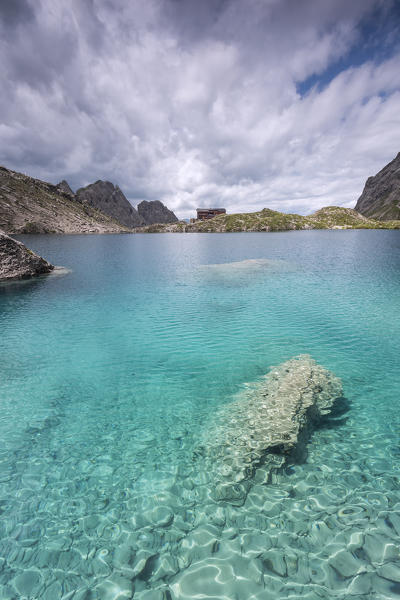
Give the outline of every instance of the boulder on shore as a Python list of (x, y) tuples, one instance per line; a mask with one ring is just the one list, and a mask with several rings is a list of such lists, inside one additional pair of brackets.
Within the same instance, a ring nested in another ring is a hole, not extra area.
[(29, 249), (22, 243), (1, 232), (0, 233), (0, 281), (12, 279), (21, 279), (51, 272), (55, 267), (44, 259)]

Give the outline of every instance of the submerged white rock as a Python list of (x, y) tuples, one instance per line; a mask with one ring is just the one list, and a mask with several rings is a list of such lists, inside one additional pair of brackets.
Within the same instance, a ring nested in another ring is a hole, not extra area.
[(246, 270), (244, 271), (262, 269), (276, 267), (286, 267), (290, 266), (290, 263), (284, 260), (274, 259), (259, 258), (255, 259), (248, 259), (226, 263), (205, 264), (200, 266), (201, 269), (218, 272), (222, 272), (236, 270)]
[(287, 261), (278, 259), (257, 258), (253, 259), (248, 259), (224, 263), (208, 264), (199, 265), (198, 269), (200, 273), (210, 276), (219, 277), (233, 277), (242, 275), (249, 276), (268, 272), (275, 273), (273, 272), (290, 271), (294, 270), (294, 265)]
[(214, 496), (218, 499), (233, 499), (242, 496), (244, 482), (252, 476), (256, 468), (262, 464), (267, 471), (283, 465), (289, 453), (306, 440), (306, 433), (314, 423), (330, 412), (334, 401), (342, 395), (342, 387), (340, 379), (318, 364), (308, 355), (300, 355), (274, 368), (258, 382), (251, 384), (235, 397), (234, 401), (221, 407), (203, 432), (200, 452), (215, 477), (216, 483)]

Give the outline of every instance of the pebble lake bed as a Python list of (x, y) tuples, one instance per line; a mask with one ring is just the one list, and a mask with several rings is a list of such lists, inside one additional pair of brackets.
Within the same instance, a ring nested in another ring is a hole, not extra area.
[[(0, 285), (0, 600), (190, 600), (273, 600), (288, 599), (389, 600), (400, 598), (400, 368), (400, 231), (329, 230), (268, 233), (105, 235), (23, 235), (18, 239), (52, 263), (67, 268), (62, 277), (48, 276)], [(313, 376), (313, 390), (329, 396), (329, 409), (312, 428), (294, 432), (302, 440), (297, 452), (291, 453), (280, 443), (290, 435), (297, 404), (282, 427), (278, 446), (271, 451), (260, 442), (272, 429), (259, 427), (259, 390), (278, 405), (281, 390), (295, 399), (307, 396)], [(221, 477), (230, 485), (220, 494)]]

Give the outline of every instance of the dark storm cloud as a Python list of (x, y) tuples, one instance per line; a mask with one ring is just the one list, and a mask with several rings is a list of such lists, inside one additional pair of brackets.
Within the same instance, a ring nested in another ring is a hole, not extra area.
[(34, 17), (34, 13), (33, 9), (27, 0), (2, 0), (0, 3), (0, 24), (6, 29), (12, 28), (33, 19)]
[(200, 2), (197, 0), (168, 0), (162, 4), (162, 15), (168, 25), (178, 34), (181, 41), (190, 44), (202, 39), (212, 37), (218, 35), (218, 23), (223, 17), (231, 4), (231, 0), (204, 0)]
[(377, 15), (388, 20), (396, 13), (387, 12), (392, 3), (375, 0), (302, 0), (146, 0), (70, 0), (37, 0), (31, 2), (1, 2), (1, 13), (6, 34), (1, 38), (0, 163), (54, 181), (66, 177), (75, 188), (102, 177), (118, 183), (131, 200), (160, 198), (184, 217), (198, 204), (227, 204), (228, 210), (253, 210), (267, 205), (285, 210), (315, 208), (324, 204), (353, 204), (366, 176), (377, 170), (398, 151), (399, 116), (398, 55), (394, 41), (378, 62), (368, 49), (359, 60), (349, 60), (366, 41), (366, 23)]

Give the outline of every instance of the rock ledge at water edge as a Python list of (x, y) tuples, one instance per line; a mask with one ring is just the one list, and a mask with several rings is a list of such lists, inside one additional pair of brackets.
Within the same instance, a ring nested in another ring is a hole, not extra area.
[(1, 232), (0, 233), (0, 281), (14, 279), (21, 279), (48, 273), (54, 269), (53, 265), (29, 249), (22, 243)]

